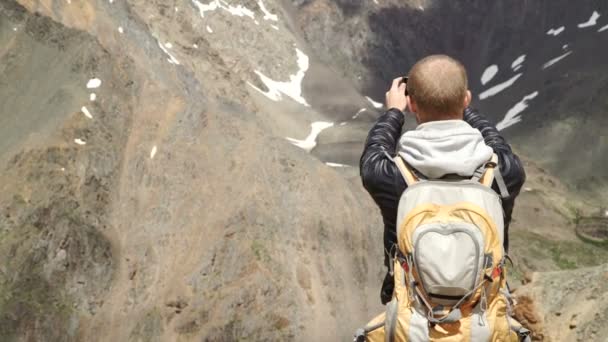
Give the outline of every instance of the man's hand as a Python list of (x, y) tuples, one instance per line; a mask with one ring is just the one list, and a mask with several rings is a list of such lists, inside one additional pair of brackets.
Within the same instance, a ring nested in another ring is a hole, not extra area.
[(395, 108), (399, 109), (400, 111), (404, 112), (408, 104), (406, 94), (405, 96), (406, 84), (402, 83), (403, 77), (399, 77), (393, 80), (392, 85), (390, 89), (386, 94), (386, 106), (388, 109)]

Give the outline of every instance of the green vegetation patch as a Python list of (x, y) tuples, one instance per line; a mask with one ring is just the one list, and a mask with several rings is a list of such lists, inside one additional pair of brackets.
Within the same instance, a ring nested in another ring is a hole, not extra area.
[(608, 260), (608, 250), (579, 240), (569, 241), (549, 239), (541, 235), (530, 232), (519, 232), (512, 234), (511, 245), (511, 253), (516, 261), (515, 271), (521, 274), (524, 270), (531, 271), (544, 271), (572, 269), (599, 265)]
[(268, 262), (271, 260), (269, 251), (268, 250), (263, 241), (259, 240), (254, 240), (251, 245), (251, 248), (256, 257), (257, 261)]

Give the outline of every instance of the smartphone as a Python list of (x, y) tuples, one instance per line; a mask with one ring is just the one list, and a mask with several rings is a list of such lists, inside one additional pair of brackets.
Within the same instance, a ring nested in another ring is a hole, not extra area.
[(410, 95), (408, 93), (407, 86), (407, 82), (409, 78), (406, 76), (402, 79), (401, 83), (405, 83), (406, 85), (405, 94), (406, 96)]

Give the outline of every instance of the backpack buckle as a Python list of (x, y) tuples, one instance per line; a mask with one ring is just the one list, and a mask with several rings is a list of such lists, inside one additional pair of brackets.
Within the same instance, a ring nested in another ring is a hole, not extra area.
[(494, 278), (498, 278), (502, 273), (502, 268), (501, 266), (497, 266), (493, 269), (492, 274), (492, 276), (491, 276), (494, 280)]

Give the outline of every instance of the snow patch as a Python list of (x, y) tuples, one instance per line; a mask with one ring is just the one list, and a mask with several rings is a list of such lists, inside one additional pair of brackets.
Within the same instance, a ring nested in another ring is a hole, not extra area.
[(169, 63), (177, 65), (180, 65), (180, 63), (168, 50), (168, 49), (164, 47), (168, 45), (171, 47), (172, 47), (171, 43), (168, 43), (164, 45), (159, 41), (157, 41), (158, 43), (158, 45), (165, 54), (169, 56), (169, 57), (167, 60)]
[(124, 33), (124, 31), (123, 27), (118, 27), (118, 32), (122, 34)]
[(565, 58), (571, 54), (572, 54), (572, 51), (569, 51), (557, 57), (552, 59), (544, 64), (542, 68), (542, 69), (546, 69), (560, 61)]
[(519, 71), (522, 67), (522, 65), (518, 65), (514, 68), (513, 69), (514, 73), (515, 72)]
[(560, 26), (562, 27), (556, 28), (557, 29), (551, 28), (551, 29), (547, 31), (547, 35), (550, 35), (557, 36), (562, 33), (565, 29), (565, 26)]
[(367, 96), (364, 97), (371, 103), (373, 107), (378, 109), (383, 107), (383, 104), (375, 101), (371, 98)]
[(597, 30), (599, 31), (596, 32), (602, 32), (606, 30), (608, 30), (608, 25), (606, 25), (604, 26)]
[(81, 106), (81, 110), (84, 115), (90, 119), (93, 119), (93, 117), (89, 111), (84, 105), (82, 108)]
[(206, 29), (208, 33), (213, 33), (213, 31), (210, 26), (209, 27), (207, 24)]
[(87, 142), (81, 139), (77, 138), (78, 139), (74, 139), (74, 142), (79, 145), (85, 145), (86, 143)]
[(487, 67), (483, 73), (481, 77), (481, 82), (483, 86), (493, 79), (496, 74), (498, 73), (499, 69), (497, 65), (492, 65), (488, 67)]
[(338, 125), (340, 126), (344, 126), (348, 123), (346, 122), (342, 122)]
[(279, 30), (279, 27), (275, 25), (270, 25), (273, 29), (278, 30)]
[(294, 145), (303, 149), (308, 152), (312, 151), (317, 144), (316, 139), (321, 132), (326, 129), (335, 125), (331, 122), (313, 122), (311, 125), (311, 131), (309, 135), (303, 140), (299, 140), (287, 137), (285, 138)]
[(336, 168), (346, 168), (351, 166), (349, 165), (341, 164), (337, 163), (328, 162), (324, 163), (328, 166)]
[(268, 89), (266, 92), (258, 88), (249, 82), (247, 84), (270, 99), (274, 101), (278, 101), (282, 100), (282, 94), (283, 94), (302, 104), (307, 107), (310, 106), (302, 96), (302, 82), (309, 67), (309, 60), (308, 56), (298, 49), (296, 47), (297, 58), (297, 62), (299, 69), (297, 73), (288, 77), (290, 81), (286, 82), (276, 81), (271, 79), (263, 74), (259, 71), (255, 69), (255, 73), (259, 76), (261, 80)]
[(150, 153), (150, 159), (153, 159), (157, 152), (157, 147), (156, 145), (154, 146), (153, 147)]
[(258, 3), (258, 7), (259, 5), (260, 9), (264, 14), (264, 20), (278, 21), (278, 16), (269, 12), (264, 3), (263, 0), (259, 0)]
[(102, 82), (100, 79), (96, 78), (93, 78), (89, 80), (86, 86), (89, 89), (93, 89), (97, 88), (101, 86)]
[(222, 9), (228, 12), (233, 15), (241, 17), (245, 16), (251, 18), (252, 20), (256, 18), (254, 12), (241, 5), (235, 6), (230, 5), (226, 2), (222, 0), (214, 0), (207, 4), (204, 4), (197, 0), (192, 0), (193, 3), (199, 10), (201, 17), (205, 17), (205, 12), (214, 11), (218, 9)]
[(13, 31), (17, 32), (16, 31), (18, 30), (17, 27), (13, 27)]
[(192, 0), (195, 6), (198, 8), (200, 13), (203, 18), (205, 13), (206, 12), (211, 11), (215, 11), (219, 6), (219, 2), (217, 1), (213, 1), (208, 4), (203, 4), (200, 2), (196, 0)]
[(357, 119), (362, 112), (366, 111), (366, 108), (361, 108), (353, 117), (352, 115), (352, 119)]
[(596, 11), (595, 10), (587, 22), (579, 24), (578, 25), (579, 28), (585, 28), (594, 26), (597, 24), (597, 20), (600, 16), (600, 14)]
[(564, 44), (562, 47), (563, 50), (566, 50), (567, 49), (569, 45), (568, 44)]
[(198, 49), (199, 46), (197, 44), (193, 44), (193, 48)]
[(95, 101), (97, 96), (95, 93), (91, 93), (89, 97), (90, 101)]
[(538, 96), (539, 92), (536, 91), (523, 97), (521, 101), (515, 104), (506, 114), (502, 121), (501, 121), (495, 126), (499, 131), (511, 126), (521, 121), (520, 113), (528, 108), (528, 102)]
[(486, 99), (499, 93), (511, 86), (523, 75), (523, 73), (519, 73), (508, 80), (492, 87), (479, 94), (479, 99), (482, 100)]
[(514, 69), (521, 65), (525, 60), (526, 59), (526, 55), (524, 54), (522, 55), (521, 55), (516, 59), (512, 62), (511, 67)]

